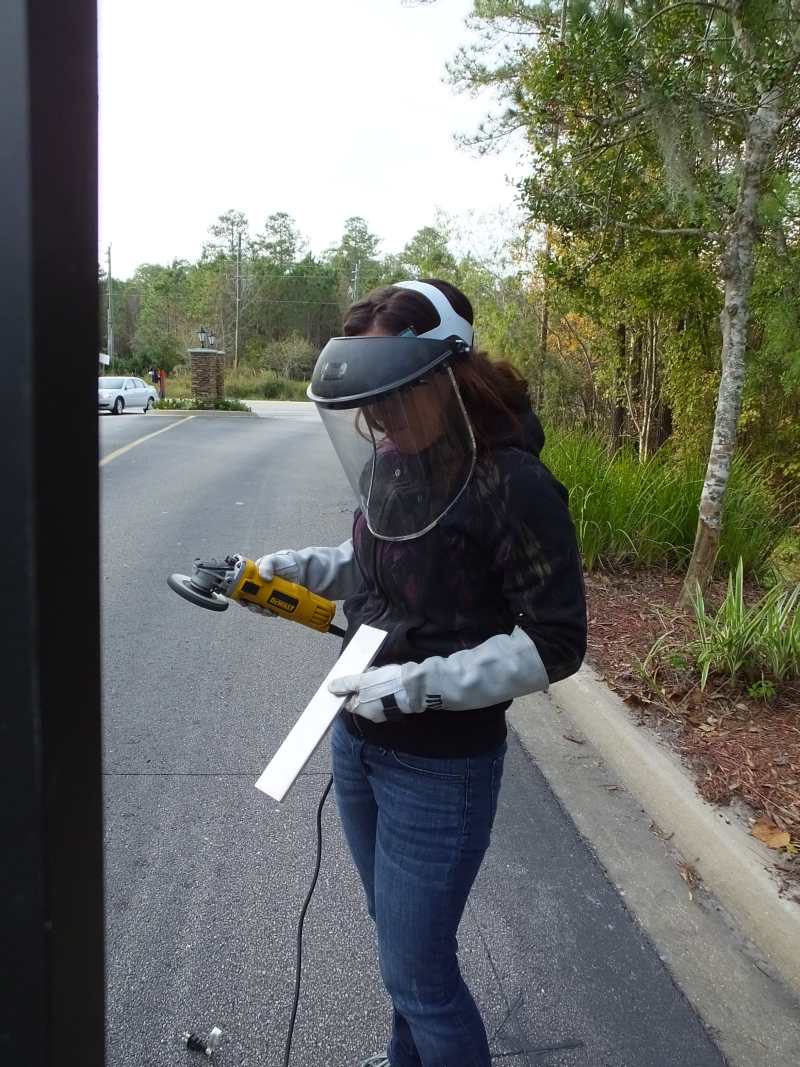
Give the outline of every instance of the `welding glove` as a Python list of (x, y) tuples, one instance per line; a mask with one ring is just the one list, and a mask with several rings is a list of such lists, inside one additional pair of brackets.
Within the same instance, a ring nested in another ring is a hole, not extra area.
[[(352, 542), (348, 540), (337, 547), (313, 547), (300, 550), (282, 550), (260, 557), (255, 562), (262, 580), (269, 581), (276, 577), (298, 584), (332, 600), (342, 600), (358, 591), (362, 580), (360, 571), (354, 556)], [(248, 604), (248, 610), (266, 617), (277, 617), (276, 613), (258, 605)]]
[(343, 600), (357, 592), (362, 584), (362, 576), (354, 555), (352, 541), (348, 540), (336, 547), (311, 547), (300, 550), (282, 550), (262, 557), (255, 561), (262, 579), (269, 581), (276, 576), (295, 583), (331, 600)]
[(339, 696), (349, 696), (344, 709), (376, 723), (401, 720), (402, 715), (442, 709), (465, 710), (492, 706), (532, 692), (547, 690), (549, 683), (547, 673), (535, 644), (524, 630), (517, 626), (512, 633), (495, 635), (476, 647), (456, 652), (446, 657), (434, 656), (421, 662), (380, 667), (359, 675), (345, 676), (331, 680), (328, 686), (330, 692)]

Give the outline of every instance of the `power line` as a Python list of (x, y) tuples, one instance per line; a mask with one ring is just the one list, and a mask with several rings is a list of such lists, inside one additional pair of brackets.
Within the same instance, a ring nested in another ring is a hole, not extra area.
[(291, 299), (262, 299), (257, 301), (257, 306), (264, 304), (312, 304), (318, 307), (335, 307), (339, 308), (343, 305), (337, 301), (321, 301), (306, 299), (307, 300)]
[[(311, 272), (293, 273), (272, 275), (274, 276), (265, 275), (269, 280), (278, 281), (292, 281), (298, 279), (312, 278), (321, 281), (340, 281), (345, 279), (347, 273), (343, 272), (338, 273), (333, 277), (326, 277), (320, 274)], [(245, 271), (251, 264), (244, 257), (243, 264)], [(190, 264), (189, 270), (197, 266), (194, 264)], [(235, 261), (226, 261), (226, 266), (229, 262), (233, 265)]]

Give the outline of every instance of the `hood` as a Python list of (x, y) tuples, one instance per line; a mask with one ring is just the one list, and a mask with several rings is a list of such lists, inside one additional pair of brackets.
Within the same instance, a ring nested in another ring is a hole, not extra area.
[(531, 453), (538, 458), (545, 444), (545, 434), (541, 423), (537, 415), (533, 410), (530, 401), (529, 396), (526, 392), (517, 402), (512, 409), (517, 419), (517, 424), (510, 429), (507, 417), (503, 422), (500, 430), (500, 424), (496, 424), (497, 430), (495, 438), (496, 446), (505, 447), (515, 447)]
[(520, 418), (521, 424), (521, 435), (524, 448), (538, 457), (545, 444), (545, 434), (541, 423), (536, 413), (529, 406), (527, 411), (521, 414)]

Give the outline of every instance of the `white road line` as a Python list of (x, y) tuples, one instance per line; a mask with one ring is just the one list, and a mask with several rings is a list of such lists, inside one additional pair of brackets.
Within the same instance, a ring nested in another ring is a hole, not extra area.
[(98, 467), (102, 467), (116, 458), (127, 452), (131, 449), (156, 436), (174, 428), (179, 425), (194, 418), (194, 416), (189, 415), (171, 424), (132, 442), (118, 449), (101, 459)]

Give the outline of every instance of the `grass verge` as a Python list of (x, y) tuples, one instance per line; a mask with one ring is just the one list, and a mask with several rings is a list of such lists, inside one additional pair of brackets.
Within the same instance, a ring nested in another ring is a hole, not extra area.
[[(228, 396), (243, 399), (269, 399), (307, 401), (306, 390), (309, 382), (292, 380), (281, 377), (273, 371), (255, 371), (244, 367), (236, 370), (228, 369), (225, 373), (225, 391)], [(191, 395), (191, 377), (185, 373), (177, 372), (167, 380), (167, 398), (181, 398)]]
[[(666, 447), (642, 464), (632, 451), (622, 450), (610, 458), (603, 443), (578, 432), (552, 432), (543, 458), (552, 471), (569, 488), (571, 509), (585, 564), (590, 571), (600, 564), (668, 565), (683, 568), (691, 555), (705, 470), (704, 459), (682, 457)], [(733, 570), (741, 557), (745, 573), (763, 574), (776, 547), (784, 542), (793, 524), (789, 501), (778, 500), (768, 480), (764, 462), (752, 462), (741, 453), (734, 458), (727, 494), (718, 566), (721, 572)]]

